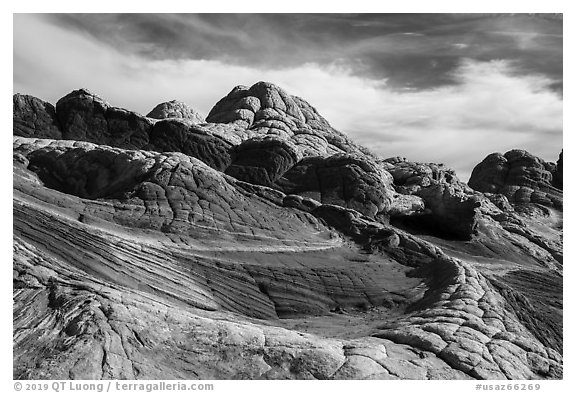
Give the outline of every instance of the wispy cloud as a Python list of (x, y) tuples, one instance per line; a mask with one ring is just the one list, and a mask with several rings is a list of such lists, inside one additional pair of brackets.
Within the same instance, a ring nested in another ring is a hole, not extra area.
[[(126, 50), (84, 30), (73, 32), (68, 28), (55, 25), (48, 19), (34, 15), (16, 15), (14, 26), (14, 91), (35, 95), (52, 102), (73, 89), (86, 87), (101, 95), (115, 105), (146, 113), (159, 102), (172, 99), (183, 100), (206, 115), (215, 102), (239, 84), (250, 85), (261, 80), (276, 83), (292, 94), (303, 97), (318, 109), (334, 126), (385, 157), (399, 155), (418, 161), (442, 162), (456, 169), (460, 177), (466, 181), (473, 166), (491, 152), (521, 147), (548, 160), (554, 160), (562, 146), (562, 97), (550, 87), (559, 81), (551, 74), (527, 72), (523, 60), (482, 60), (460, 57), (443, 73), (451, 82), (425, 88), (400, 88), (392, 82), (394, 73), (384, 67), (379, 78), (358, 72), (358, 63), (343, 61), (306, 61), (281, 68), (257, 63), (228, 62), (224, 59), (157, 58)], [(218, 29), (209, 23), (204, 29)]]
[[(562, 126), (563, 102), (560, 96), (549, 88), (554, 81), (542, 75), (519, 75), (512, 62), (503, 61), (481, 62), (466, 59), (453, 73), (457, 84), (428, 90), (399, 92), (348, 74), (330, 71), (331, 79), (324, 84), (315, 83), (314, 88), (303, 86), (295, 86), (294, 90), (298, 90), (312, 102), (320, 103), (320, 110), (335, 126), (351, 135), (383, 156), (402, 155), (412, 160), (443, 162), (455, 168), (461, 177), (467, 180), (473, 165), (490, 153), (515, 148), (523, 148), (550, 160), (555, 160), (562, 145)], [(323, 81), (317, 75), (316, 80)]]

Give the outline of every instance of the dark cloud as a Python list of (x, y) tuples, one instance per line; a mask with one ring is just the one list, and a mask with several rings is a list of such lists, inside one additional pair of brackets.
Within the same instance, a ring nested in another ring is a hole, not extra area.
[(401, 89), (428, 88), (456, 83), (451, 73), (464, 58), (482, 61), (499, 60), (512, 60), (517, 63), (519, 72), (544, 74), (555, 82), (551, 88), (562, 91), (562, 18), (553, 14), (492, 15), (488, 14), (211, 14), (56, 14), (49, 17), (55, 24), (81, 32), (126, 52), (157, 60), (170, 59), (217, 60), (232, 64), (274, 69), (290, 68), (310, 62), (322, 65), (337, 64), (351, 68), (352, 74), (373, 79), (386, 79), (389, 87)]

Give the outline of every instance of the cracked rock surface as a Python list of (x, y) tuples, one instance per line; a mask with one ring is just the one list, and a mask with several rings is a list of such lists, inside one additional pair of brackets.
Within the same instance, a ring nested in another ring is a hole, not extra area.
[(525, 151), (519, 150), (511, 150), (503, 155), (499, 153), (494, 153), (488, 156), (474, 168), (469, 183), (472, 188), (481, 192), (503, 194), (512, 203), (519, 204), (534, 203), (562, 209), (562, 154), (559, 159), (558, 164), (548, 163), (537, 157)]
[(157, 119), (176, 118), (180, 118), (189, 120), (195, 123), (202, 123), (203, 119), (201, 115), (191, 107), (184, 103), (176, 100), (166, 102), (162, 103), (153, 108), (152, 111), (147, 114), (146, 117)]
[(14, 95), (13, 182), (13, 330), (15, 379), (559, 379), (563, 377), (562, 292), (562, 161), (549, 165), (523, 151), (489, 158), (478, 166), (469, 187), (444, 165), (411, 162), (400, 158), (380, 159), (333, 128), (310, 104), (270, 83), (260, 82), (251, 87), (237, 86), (211, 110), (205, 121), (184, 103), (162, 103), (146, 116), (115, 107), (84, 89), (73, 91), (54, 106), (30, 96)]

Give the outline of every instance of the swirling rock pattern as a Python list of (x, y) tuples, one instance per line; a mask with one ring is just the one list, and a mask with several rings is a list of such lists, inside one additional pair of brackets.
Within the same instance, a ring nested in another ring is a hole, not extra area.
[[(84, 89), (73, 92), (53, 106), (31, 97), (14, 96), (14, 218), (13, 223), (14, 379), (520, 379), (562, 379), (562, 212), (553, 205), (524, 201), (529, 210), (496, 189), (479, 193), (458, 180), (455, 173), (442, 165), (413, 163), (401, 158), (380, 159), (335, 130), (308, 103), (262, 81), (251, 87), (238, 87), (216, 104), (204, 123), (187, 115), (186, 108), (168, 103), (147, 117), (112, 106)], [(544, 190), (544, 181), (561, 201), (562, 192), (556, 186), (561, 162), (531, 172), (523, 184)]]
[[(399, 343), (408, 344), (433, 353), (445, 362), (477, 379), (530, 379), (536, 374), (542, 376), (558, 376), (562, 373), (557, 359), (561, 357), (556, 350), (533, 341), (527, 341), (522, 338), (526, 328), (514, 318), (499, 311), (507, 309), (504, 299), (493, 290), (489, 280), (479, 274), (471, 266), (446, 259), (439, 259), (433, 263), (446, 265), (436, 269), (431, 278), (433, 283), (424, 304), (415, 304), (416, 309), (425, 306), (409, 317), (388, 323), (381, 327), (383, 331), (375, 336), (389, 339)], [(444, 275), (446, 270), (450, 271), (449, 275)]]

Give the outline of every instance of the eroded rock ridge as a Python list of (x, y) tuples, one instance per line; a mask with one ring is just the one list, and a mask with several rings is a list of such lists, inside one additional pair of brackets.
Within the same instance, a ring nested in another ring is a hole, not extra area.
[(490, 155), (476, 167), (468, 185), (460, 181), (453, 170), (438, 164), (412, 162), (400, 157), (381, 159), (333, 128), (310, 104), (270, 83), (260, 82), (251, 87), (238, 86), (216, 104), (205, 119), (183, 102), (171, 101), (158, 105), (146, 116), (113, 106), (84, 88), (72, 92), (52, 105), (32, 96), (14, 95), (14, 379), (55, 379), (517, 379), (562, 379), (562, 154), (555, 165), (521, 151)]

